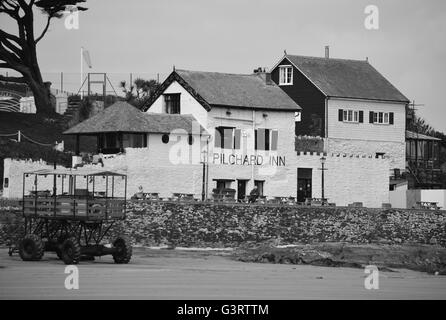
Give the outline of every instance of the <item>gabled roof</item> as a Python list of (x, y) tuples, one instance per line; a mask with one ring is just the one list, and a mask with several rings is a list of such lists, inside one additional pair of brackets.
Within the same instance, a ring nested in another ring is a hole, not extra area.
[(147, 110), (153, 103), (173, 81), (177, 81), (202, 104), (205, 109), (209, 111), (212, 106), (222, 106), (246, 108), (296, 111), (301, 109), (292, 99), (275, 84), (272, 81), (268, 84), (259, 74), (249, 74), (251, 75), (196, 71), (180, 70), (174, 70), (143, 110)]
[(441, 141), (441, 139), (434, 137), (418, 133), (407, 130), (406, 131), (406, 139), (424, 140), (439, 141)]
[(369, 61), (312, 57), (293, 55), (285, 55), (281, 60), (286, 59), (305, 75), (323, 94), (329, 97), (331, 97), (387, 101), (408, 103), (410, 101), (368, 62)]
[[(146, 133), (170, 133), (174, 130), (179, 129), (185, 130), (188, 133), (193, 133), (192, 128), (192, 123), (197, 120), (191, 115), (168, 114), (150, 113), (143, 112), (126, 102), (118, 101), (94, 116), (74, 126), (63, 133), (68, 135), (73, 134), (85, 135), (108, 132)], [(200, 132), (206, 132), (204, 128), (200, 125)]]

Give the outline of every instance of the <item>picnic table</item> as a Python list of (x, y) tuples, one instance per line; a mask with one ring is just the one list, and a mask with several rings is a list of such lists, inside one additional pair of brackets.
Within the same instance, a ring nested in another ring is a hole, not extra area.
[(132, 198), (132, 199), (143, 200), (161, 200), (160, 196), (159, 198), (159, 193), (149, 193), (137, 192)]
[(306, 198), (305, 204), (311, 206), (321, 206), (328, 205), (328, 198), (318, 198), (315, 197), (311, 198)]
[(184, 193), (173, 193), (173, 196), (168, 200), (175, 201), (196, 201), (195, 197), (194, 199), (194, 194)]
[(434, 210), (438, 210), (441, 208), (438, 206), (438, 202), (424, 201), (418, 201), (416, 202), (419, 207), (419, 208), (424, 209)]

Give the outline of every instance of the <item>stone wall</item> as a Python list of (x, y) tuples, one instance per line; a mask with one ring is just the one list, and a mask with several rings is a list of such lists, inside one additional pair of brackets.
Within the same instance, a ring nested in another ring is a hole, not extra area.
[(278, 206), (268, 205), (221, 204), (201, 203), (145, 202), (129, 202), (127, 218), (112, 233), (124, 233), (131, 237), (135, 244), (144, 245), (161, 245), (172, 242), (178, 246), (219, 247), (233, 247), (251, 242), (273, 241), (278, 244), (314, 243), (321, 242), (378, 243), (390, 243), (394, 244), (409, 243), (446, 245), (446, 211), (393, 210), (339, 207), (335, 208)]
[[(394, 210), (341, 207), (303, 207), (260, 205), (196, 203), (182, 203), (155, 201), (146, 202), (128, 201), (127, 218), (119, 222), (111, 231), (108, 237), (112, 239), (119, 234), (127, 235), (134, 245), (153, 246), (166, 245), (172, 243), (177, 246), (190, 247), (235, 247), (252, 243), (271, 242), (277, 245), (318, 243), (323, 242), (344, 242), (356, 244), (376, 243), (381, 244), (434, 244), (446, 247), (446, 211)], [(0, 244), (5, 245), (8, 239), (16, 239), (22, 224), (21, 210), (0, 209)]]

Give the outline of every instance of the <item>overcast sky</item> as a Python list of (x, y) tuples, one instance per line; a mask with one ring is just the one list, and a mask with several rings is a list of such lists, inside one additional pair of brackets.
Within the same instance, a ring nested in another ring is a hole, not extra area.
[[(90, 10), (80, 13), (79, 30), (66, 30), (63, 18), (53, 23), (48, 34), (39, 45), (38, 52), (42, 73), (79, 72), (80, 64), (79, 53), (81, 45), (89, 50), (95, 72), (124, 73), (168, 74), (174, 65), (179, 68), (195, 70), (242, 73), (250, 73), (256, 66), (271, 67), (282, 57), (284, 48), (289, 54), (324, 56), (324, 45), (330, 45), (331, 56), (337, 58), (362, 59), (369, 57), (369, 62), (410, 99), (426, 106), (419, 107), (419, 114), (438, 130), (446, 132), (446, 106), (444, 100), (446, 88), (446, 0), (339, 0), (268, 0), (187, 0), (88, 0), (85, 5)], [(364, 28), (365, 6), (373, 4), (379, 8), (379, 30), (368, 30)], [(16, 26), (2, 17), (0, 24), (2, 29), (12, 30)], [(36, 23), (42, 27), (44, 20), (37, 13)]]

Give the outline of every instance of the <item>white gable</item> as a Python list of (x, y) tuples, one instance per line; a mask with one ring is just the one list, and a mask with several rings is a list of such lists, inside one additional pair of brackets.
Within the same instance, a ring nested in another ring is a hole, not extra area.
[[(180, 114), (190, 114), (194, 116), (201, 125), (205, 128), (207, 128), (207, 121), (208, 113), (200, 103), (176, 81), (173, 81), (163, 93), (163, 94), (180, 93)], [(164, 99), (163, 95), (160, 95), (151, 106), (146, 112), (165, 113), (164, 104)]]

